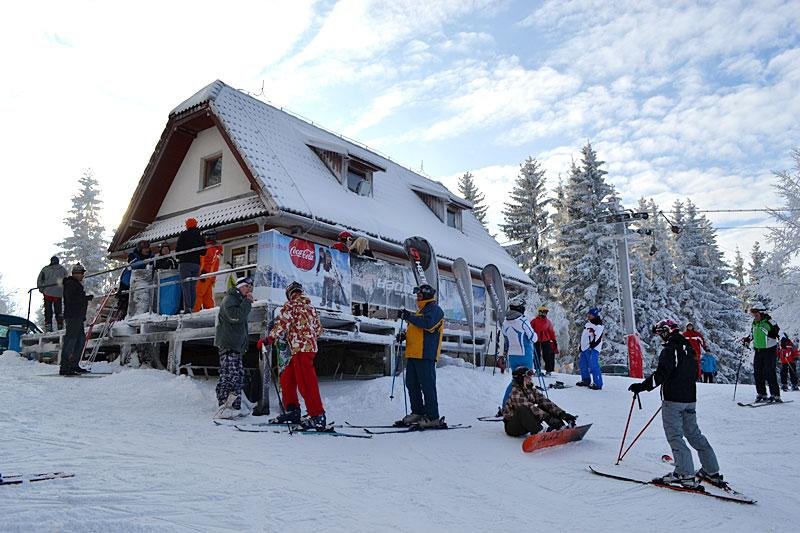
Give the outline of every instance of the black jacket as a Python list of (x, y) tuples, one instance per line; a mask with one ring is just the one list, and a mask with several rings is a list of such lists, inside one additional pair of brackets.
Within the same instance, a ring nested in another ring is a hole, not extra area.
[(176, 252), (180, 252), (202, 247), (203, 249), (183, 254), (177, 254), (178, 263), (200, 264), (200, 257), (205, 255), (205, 240), (197, 227), (187, 229), (180, 233), (176, 245)]
[(77, 319), (82, 321), (86, 319), (87, 307), (88, 301), (94, 297), (86, 294), (82, 283), (70, 275), (63, 280), (63, 298), (64, 310), (63, 315), (65, 319)]
[(178, 267), (177, 261), (172, 257), (163, 257), (155, 261), (155, 270), (167, 270), (171, 269), (176, 270)]
[(649, 391), (660, 385), (663, 400), (684, 403), (691, 403), (696, 402), (696, 389), (697, 367), (694, 351), (688, 341), (677, 331), (671, 334), (664, 345), (660, 354), (656, 371), (643, 381)]

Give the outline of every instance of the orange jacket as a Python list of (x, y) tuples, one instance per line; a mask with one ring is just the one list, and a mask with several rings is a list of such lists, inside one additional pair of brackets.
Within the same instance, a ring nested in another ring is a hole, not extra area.
[[(223, 247), (219, 245), (212, 245), (207, 248), (205, 255), (201, 256), (200, 265), (200, 270), (201, 274), (215, 272), (219, 270), (220, 259), (223, 252)], [(213, 277), (204, 278), (204, 279), (214, 283), (216, 278), (215, 276)]]

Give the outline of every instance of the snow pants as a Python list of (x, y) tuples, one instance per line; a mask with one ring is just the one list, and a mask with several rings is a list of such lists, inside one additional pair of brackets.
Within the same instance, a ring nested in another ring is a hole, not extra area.
[(781, 385), (786, 386), (788, 383), (787, 379), (788, 377), (794, 387), (798, 385), (798, 378), (797, 374), (796, 365), (794, 361), (791, 363), (782, 363), (781, 368)]
[(713, 383), (715, 382), (714, 377), (714, 373), (708, 372), (704, 372), (703, 375), (703, 382), (706, 383)]
[(780, 389), (778, 383), (776, 368), (777, 356), (776, 347), (770, 347), (772, 348), (756, 349), (753, 363), (754, 377), (757, 394), (762, 396), (766, 396), (768, 383), (770, 395), (780, 397)]
[(53, 317), (55, 315), (57, 325), (59, 330), (63, 328), (64, 321), (62, 311), (62, 298), (44, 295), (44, 319), (45, 331), (52, 331)]
[(226, 403), (229, 394), (233, 393), (237, 398), (230, 407), (236, 410), (241, 409), (241, 397), (242, 393), (244, 372), (243, 373), (242, 354), (231, 350), (221, 350), (220, 355), (219, 378), (216, 388), (217, 401), (220, 406)]
[(62, 342), (63, 342), (60, 358), (60, 370), (71, 370), (78, 366), (82, 354), (86, 339), (86, 334), (84, 328), (84, 322), (82, 319), (69, 318), (65, 319), (66, 327)]
[(409, 400), (411, 407), (411, 413), (419, 415), (424, 415), (431, 419), (439, 419), (438, 400), (436, 386), (436, 362), (428, 359), (407, 358), (406, 363), (406, 387), (408, 390)]
[(543, 361), (544, 371), (549, 373), (554, 371), (555, 354), (553, 349), (552, 342), (538, 342), (535, 344), (537, 353), (538, 353)]
[[(529, 357), (524, 355), (519, 355), (515, 356), (511, 355), (508, 357), (509, 367), (513, 374), (513, 370), (521, 366), (524, 366), (532, 370), (533, 360), (533, 356)], [(501, 405), (501, 409), (506, 403), (511, 393), (513, 381), (513, 377), (504, 394)]]
[(507, 420), (504, 420), (504, 427), (506, 434), (513, 437), (517, 437), (525, 435), (529, 433), (534, 434), (539, 432), (543, 429), (542, 422), (549, 415), (540, 409), (523, 406), (524, 407), (515, 408), (513, 416)]
[[(183, 311), (190, 314), (194, 308), (196, 296), (196, 280), (192, 280), (190, 281), (185, 281), (181, 283), (181, 290), (183, 298)], [(200, 271), (200, 265), (193, 263), (179, 263), (178, 270), (182, 280), (198, 276)]]
[(213, 296), (213, 291), (215, 284), (215, 277), (198, 280), (196, 283), (196, 291), (195, 302), (193, 308), (193, 312), (197, 312), (203, 309), (211, 309), (215, 307), (215, 304)]
[(697, 452), (702, 466), (707, 473), (712, 474), (719, 472), (719, 467), (715, 453), (705, 436), (703, 436), (697, 424), (696, 415), (696, 402), (688, 403), (662, 401), (662, 419), (665, 435), (672, 450), (675, 466), (675, 474), (682, 476), (695, 476), (695, 471), (691, 452), (684, 441), (684, 437)]
[(597, 387), (602, 388), (603, 384), (599, 361), (599, 351), (590, 348), (581, 352), (579, 358), (579, 365), (582, 381), (586, 383), (590, 383), (590, 381)]
[(324, 408), (321, 399), (317, 377), (314, 366), (314, 360), (317, 352), (298, 352), (293, 355), (280, 377), (283, 398), (283, 404), (287, 409), (292, 405), (300, 405), (298, 397), (298, 389), (305, 402), (307, 412), (309, 416), (318, 416), (324, 414)]

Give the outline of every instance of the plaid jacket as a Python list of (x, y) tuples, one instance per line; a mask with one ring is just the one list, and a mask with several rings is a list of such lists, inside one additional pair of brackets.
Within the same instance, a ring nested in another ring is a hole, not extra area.
[(299, 352), (318, 352), (317, 339), (322, 333), (323, 329), (319, 317), (309, 298), (303, 294), (296, 294), (284, 304), (269, 335), (274, 339), (278, 338), (285, 334), (287, 338), (287, 343), (293, 355)]
[(532, 383), (528, 387), (520, 386), (515, 382), (512, 386), (512, 390), (508, 400), (505, 405), (503, 411), (503, 416), (504, 420), (510, 420), (514, 415), (514, 409), (522, 407), (527, 407), (533, 410), (538, 409), (550, 415), (560, 419), (567, 414), (554, 403), (549, 400), (546, 396), (535, 388)]

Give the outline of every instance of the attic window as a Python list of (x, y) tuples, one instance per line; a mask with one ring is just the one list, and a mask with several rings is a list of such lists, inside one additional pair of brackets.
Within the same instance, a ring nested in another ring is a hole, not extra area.
[(447, 207), (446, 222), (448, 226), (453, 228), (457, 228), (457, 217), (458, 213), (453, 207)]
[(347, 171), (347, 188), (351, 191), (362, 196), (371, 196), (372, 182), (372, 172), (355, 168), (351, 161)]
[(201, 190), (209, 188), (221, 184), (222, 168), (222, 154), (218, 154), (203, 159), (202, 165)]

